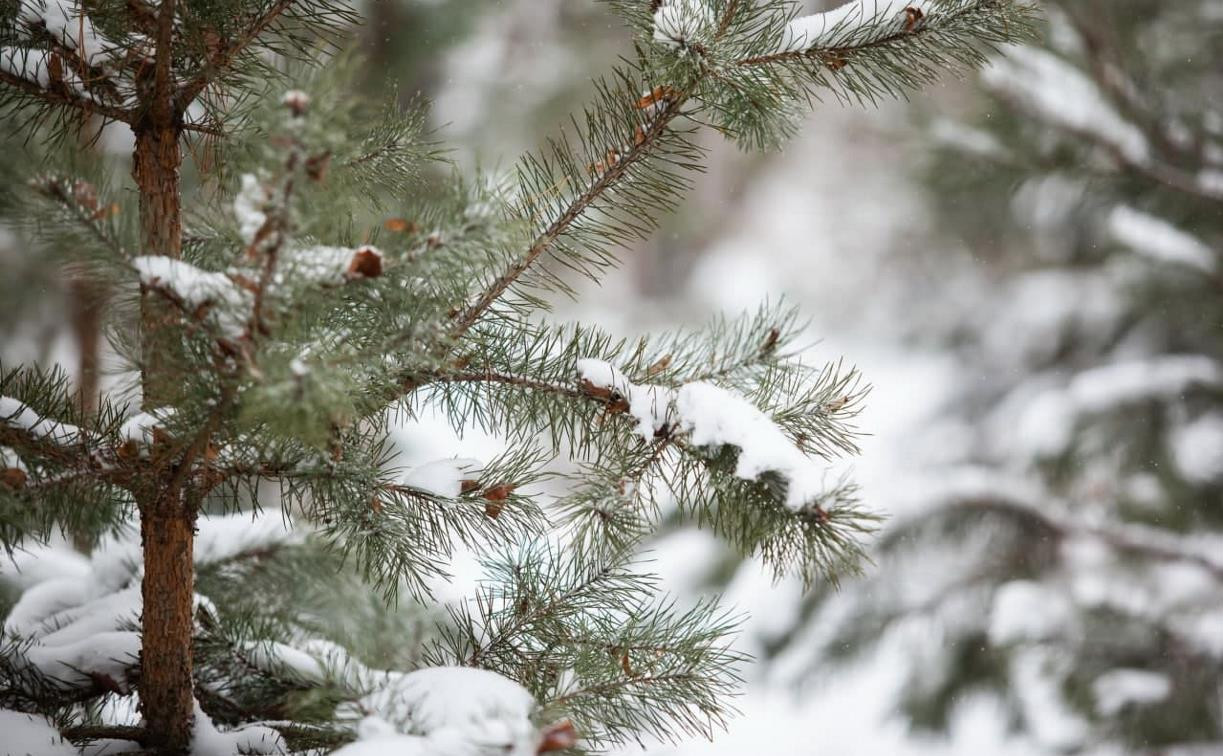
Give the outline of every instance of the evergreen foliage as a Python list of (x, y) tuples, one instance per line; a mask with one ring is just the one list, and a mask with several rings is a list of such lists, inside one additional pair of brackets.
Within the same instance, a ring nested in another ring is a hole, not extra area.
[[(705, 122), (751, 148), (779, 144), (802, 104), (820, 94), (861, 101), (900, 94), (1025, 33), (1032, 11), (1009, 0), (936, 0), (861, 9), (796, 43), (789, 4), (732, 0), (611, 3), (636, 34), (635, 54), (595, 84), (592, 104), (506, 176), (451, 177), (416, 105), (379, 107), (354, 96), (352, 59), (330, 57), (355, 20), (349, 5), (329, 0), (163, 0), (159, 3), (10, 0), (0, 10), (0, 106), (33, 148), (9, 170), (27, 183), (5, 193), (5, 216), (48, 267), (68, 262), (113, 293), (105, 330), (131, 381), (95, 403), (82, 401), (63, 370), (16, 364), (0, 373), (0, 540), (18, 557), (65, 531), (94, 549), (20, 596), (9, 612), (0, 660), (0, 704), (46, 717), (74, 745), (119, 739), (136, 753), (329, 751), (380, 724), (440, 749), (443, 733), (420, 714), (429, 706), (408, 669), (479, 666), (522, 684), (537, 703), (534, 729), (475, 744), (523, 751), (576, 745), (595, 750), (645, 736), (712, 735), (731, 713), (740, 656), (727, 646), (736, 622), (714, 603), (682, 608), (663, 596), (631, 554), (650, 529), (661, 496), (742, 551), (810, 582), (856, 570), (873, 521), (845, 482), (798, 506), (787, 503), (788, 478), (772, 469), (750, 480), (735, 472), (742, 447), (693, 445), (681, 426), (662, 423), (643, 439), (626, 395), (578, 375), (578, 360), (599, 360), (660, 391), (706, 382), (736, 392), (770, 418), (788, 443), (819, 460), (852, 453), (861, 387), (852, 369), (804, 366), (793, 345), (798, 316), (781, 306), (695, 332), (624, 342), (590, 326), (549, 322), (547, 297), (570, 292), (573, 274), (599, 278), (623, 243), (650, 233), (702, 168), (694, 132)], [(480, 428), (506, 439), (508, 452), (475, 465), (451, 460), (400, 470), (388, 432), (397, 420), (438, 406), (455, 429)], [(458, 544), (488, 555), (488, 584), (445, 616), (430, 616), (433, 594)], [(131, 181), (87, 146), (106, 124), (127, 125), (136, 135)]]
[[(1223, 531), (1218, 294), (1223, 126), (1216, 106), (1221, 89), (1217, 19), (1199, 4), (1049, 2), (1043, 45), (1009, 49), (981, 75), (990, 95), (975, 102), (963, 124), (935, 123), (944, 147), (928, 171), (941, 222), (981, 259), (987, 293), (948, 337), (983, 374), (948, 409), (973, 429), (972, 455), (944, 472), (922, 512), (891, 525), (880, 540), (881, 570), (853, 592), (855, 606), (823, 648), (826, 662), (859, 657), (892, 631), (922, 627), (902, 704), (916, 727), (949, 729), (961, 701), (984, 692), (1002, 702), (1015, 728), (1052, 753), (1213, 753), (1223, 742), (1222, 666), (1218, 641), (1223, 635)], [(927, 560), (939, 560), (938, 579), (917, 585), (908, 575)]]

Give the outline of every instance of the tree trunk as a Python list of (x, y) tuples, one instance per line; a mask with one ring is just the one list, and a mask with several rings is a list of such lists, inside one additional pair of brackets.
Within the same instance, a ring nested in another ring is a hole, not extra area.
[[(140, 694), (142, 712), (148, 732), (148, 744), (163, 754), (181, 754), (189, 750), (194, 711), (192, 670), (193, 600), (194, 579), (193, 548), (195, 511), (176, 480), (176, 465), (166, 464), (156, 487), (139, 503), (145, 571), (142, 586), (143, 607)], [(140, 197), (140, 214), (145, 254), (159, 254), (177, 258), (181, 251), (181, 226), (179, 170), (181, 160), (178, 127), (173, 114), (154, 104), (149, 122), (137, 127), (133, 170)], [(147, 293), (141, 301), (142, 377), (145, 410), (173, 402), (180, 334), (172, 307)]]
[(193, 554), (194, 514), (177, 491), (171, 496), (163, 496), (141, 507), (141, 529), (145, 566), (142, 588), (143, 601), (140, 703), (148, 734), (148, 744), (165, 754), (184, 754), (189, 750), (193, 715), (192, 649), (192, 606), (194, 575)]
[[(78, 406), (84, 416), (91, 417), (98, 411), (99, 398), (102, 328), (101, 323), (106, 295), (105, 286), (89, 276), (88, 271), (69, 268), (65, 272), (68, 277), (69, 307), (70, 324), (79, 352), (79, 363), (77, 377)], [(85, 554), (90, 554), (93, 545), (91, 534), (85, 531), (74, 531), (71, 535), (75, 548)]]

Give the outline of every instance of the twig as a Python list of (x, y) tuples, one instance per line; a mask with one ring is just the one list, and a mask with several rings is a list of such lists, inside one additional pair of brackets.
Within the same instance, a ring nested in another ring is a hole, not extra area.
[(231, 67), (235, 59), (294, 4), (295, 0), (278, 0), (260, 16), (231, 44), (214, 55), (196, 76), (181, 86), (174, 96), (175, 106), (180, 113), (185, 112), (187, 108), (218, 75)]
[(36, 82), (17, 75), (5, 70), (0, 69), (0, 82), (12, 87), (52, 105), (60, 105), (75, 108), (86, 114), (96, 114), (108, 119), (130, 124), (135, 120), (132, 111), (123, 108), (101, 103), (93, 99), (76, 95), (67, 90), (61, 91), (53, 91), (45, 88)]
[(453, 342), (468, 331), (479, 319), (556, 241), (587, 209), (624, 176), (630, 167), (648, 155), (671, 121), (680, 114), (686, 95), (677, 91), (668, 100), (666, 105), (653, 119), (632, 146), (584, 191), (570, 202), (563, 213), (540, 234), (522, 257), (515, 261), (490, 285), (484, 290), (474, 303), (459, 313), (448, 335)]

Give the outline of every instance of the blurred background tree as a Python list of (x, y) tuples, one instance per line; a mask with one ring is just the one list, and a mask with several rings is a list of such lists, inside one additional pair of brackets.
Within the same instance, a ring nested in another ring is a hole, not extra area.
[(911, 341), (953, 354), (959, 374), (940, 411), (957, 430), (949, 437), (928, 429), (921, 441), (942, 445), (948, 463), (934, 466), (880, 541), (878, 570), (838, 600), (837, 629), (821, 637), (825, 664), (877, 652), (884, 637), (908, 632), (902, 712), (918, 729), (947, 730), (963, 703), (985, 695), (1001, 703), (1010, 726), (1043, 750), (1065, 752), (1204, 753), (1223, 748), (1223, 577), (1223, 305), (1219, 254), (1223, 237), (1223, 48), (1223, 9), (1217, 3), (1087, 2), (1046, 2), (1047, 28), (1042, 46), (1010, 48), (980, 75), (989, 97), (958, 98), (963, 117), (929, 114), (922, 129), (936, 146), (923, 172), (941, 250), (920, 257), (942, 273), (926, 295), (955, 303), (918, 306)]

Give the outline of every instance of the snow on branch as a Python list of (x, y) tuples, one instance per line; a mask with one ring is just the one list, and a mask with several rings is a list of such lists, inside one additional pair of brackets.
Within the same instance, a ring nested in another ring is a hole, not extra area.
[(1088, 137), (1110, 149), (1131, 164), (1146, 164), (1151, 156), (1149, 143), (1142, 130), (1122, 116), (1093, 81), (1075, 66), (1050, 52), (1029, 46), (1011, 46), (982, 72), (983, 81), (989, 87), (1024, 110), (1048, 122), (1075, 134)]
[[(1163, 529), (1135, 523), (1103, 524), (1085, 515), (1075, 514), (1081, 508), (1027, 481), (993, 473), (972, 469), (923, 493), (921, 511), (932, 505), (952, 511), (957, 509), (978, 511), (1035, 524), (1054, 538), (1063, 542), (1078, 538), (1097, 542), (1116, 552), (1167, 563), (1182, 563), (1195, 566), (1219, 581), (1223, 580), (1223, 539), (1213, 534), (1178, 534)], [(928, 511), (905, 521), (899, 521), (892, 527), (896, 532), (905, 531), (929, 517)]]
[[(431, 667), (408, 673), (390, 672), (381, 688), (363, 698), (348, 710), (348, 715), (374, 717), (391, 726), (374, 731), (372, 740), (390, 740), (384, 745), (409, 745), (412, 739), (403, 736), (409, 733), (440, 753), (457, 752), (458, 745), (481, 746), (503, 753), (526, 756), (537, 752), (541, 736), (530, 719), (536, 700), (521, 685), (494, 672), (471, 667)], [(353, 749), (353, 753), (365, 753), (369, 751)]]
[(62, 446), (82, 443), (83, 435), (79, 427), (44, 417), (18, 400), (7, 396), (0, 396), (0, 422), (25, 431), (33, 438), (47, 441)]
[[(129, 532), (104, 540), (91, 556), (87, 568), (77, 574), (47, 579), (26, 589), (3, 622), (3, 637), (11, 643), (4, 650), (7, 664), (33, 674), (38, 683), (62, 690), (128, 690), (139, 662), (140, 636), (137, 629), (142, 608), (140, 576), (143, 571), (138, 533)], [(241, 558), (277, 547), (299, 543), (304, 533), (290, 527), (277, 516), (240, 514), (201, 519), (195, 543), (195, 563), (210, 564)], [(197, 606), (207, 600), (196, 595)]]
[(817, 48), (839, 47), (850, 44), (866, 44), (896, 33), (910, 33), (920, 28), (931, 5), (931, 0), (852, 0), (829, 11), (798, 17), (789, 22), (775, 52), (781, 53), (806, 51)]
[[(238, 339), (248, 334), (257, 283), (237, 270), (226, 272), (207, 271), (181, 260), (159, 255), (134, 257), (131, 262), (144, 286), (161, 293), (175, 303), (186, 315), (211, 324), (224, 339)], [(284, 255), (284, 272), (268, 284), (267, 291), (273, 293), (285, 292), (289, 287), (334, 286), (357, 280), (378, 277), (382, 270), (382, 252), (368, 244), (354, 249), (319, 245), (291, 250)]]
[(130, 122), (133, 116), (127, 99), (134, 94), (131, 77), (120, 76), (124, 49), (98, 32), (92, 20), (77, 3), (66, 0), (20, 0), (13, 30), (21, 45), (0, 47), (0, 82), (23, 95), (46, 104), (62, 105), (115, 120)]
[(541, 729), (531, 721), (537, 708), (535, 698), (521, 685), (497, 673), (475, 667), (428, 667), (409, 672), (369, 669), (336, 645), (312, 638), (294, 646), (283, 643), (252, 643), (244, 655), (259, 668), (284, 674), (308, 684), (321, 684), (329, 678), (337, 678), (349, 689), (365, 691), (360, 698), (341, 704), (335, 714), (342, 720), (357, 721), (357, 742), (337, 752), (349, 756), (381, 754), (462, 754), (489, 751), (527, 756), (575, 746), (576, 734), (567, 720)]
[(184, 261), (161, 255), (135, 257), (132, 263), (143, 285), (151, 289), (165, 293), (187, 314), (200, 318), (207, 318), (226, 338), (240, 338), (245, 331), (247, 315), (252, 298), (249, 291), (242, 288), (228, 274), (206, 271)]
[(191, 756), (236, 756), (252, 754), (288, 754), (290, 751), (283, 737), (273, 728), (258, 724), (245, 725), (223, 731), (218, 728), (196, 701), (194, 705)]
[(49, 720), (40, 715), (0, 708), (0, 733), (3, 733), (3, 745), (7, 754), (37, 754), (37, 756), (79, 756), (80, 751), (65, 739)]
[(1081, 371), (1062, 386), (1050, 387), (1033, 397), (1022, 397), (1017, 417), (1009, 417), (1010, 402), (1003, 404), (1002, 422), (1014, 425), (1010, 436), (1025, 446), (1026, 451), (1038, 455), (1058, 454), (1067, 447), (1078, 424), (1084, 419), (1148, 400), (1174, 398), (1198, 387), (1216, 388), (1223, 385), (1223, 367), (1213, 359), (1198, 355), (1169, 355), (1145, 360), (1135, 360), (1103, 365)]
[(618, 404), (637, 420), (636, 432), (648, 443), (672, 433), (684, 433), (690, 443), (699, 447), (733, 446), (739, 450), (734, 475), (744, 480), (755, 481), (767, 473), (776, 473), (787, 481), (785, 505), (793, 511), (801, 511), (824, 493), (825, 469), (807, 456), (789, 439), (777, 424), (743, 396), (705, 381), (688, 382), (677, 389), (660, 386), (634, 384), (616, 368), (605, 361), (586, 358), (577, 361), (578, 383), (588, 395), (605, 395), (614, 407)]
[(21, 0), (18, 17), (30, 36), (41, 32), (49, 35), (56, 44), (74, 53), (89, 65), (96, 65), (111, 59), (119, 52), (119, 48), (97, 32), (92, 21), (78, 3), (65, 0)]
[(425, 493), (444, 498), (456, 498), (478, 483), (478, 473), (484, 465), (478, 460), (467, 458), (450, 458), (431, 461), (414, 467), (402, 476), (402, 485)]
[(1214, 275), (1217, 270), (1217, 257), (1213, 250), (1198, 238), (1178, 228), (1167, 221), (1125, 205), (1118, 205), (1107, 217), (1107, 230), (1115, 241), (1154, 261), (1187, 267), (1208, 275)]

